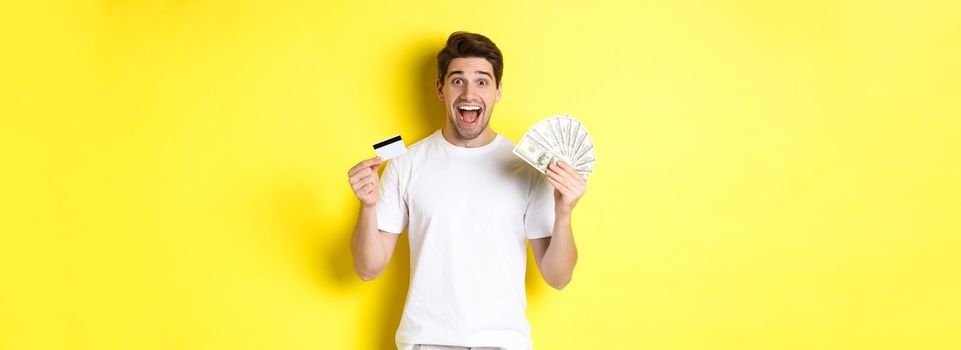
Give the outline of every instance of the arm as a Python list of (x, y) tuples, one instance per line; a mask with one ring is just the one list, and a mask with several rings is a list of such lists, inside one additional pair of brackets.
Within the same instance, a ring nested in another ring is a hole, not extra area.
[(362, 204), (351, 240), (351, 248), (354, 269), (363, 281), (368, 281), (374, 279), (382, 273), (390, 260), (398, 239), (397, 235), (377, 230), (376, 204), (378, 200), (377, 185), (378, 180), (377, 169), (383, 161), (378, 157), (360, 162), (348, 171), (349, 182), (357, 198)]
[(555, 189), (555, 219), (551, 237), (531, 240), (532, 248), (537, 266), (544, 280), (555, 289), (561, 290), (570, 282), (577, 259), (577, 250), (571, 227), (571, 213), (578, 200), (582, 197), (586, 190), (586, 183), (571, 166), (560, 161), (550, 165), (547, 172), (548, 180)]
[(385, 269), (394, 251), (399, 235), (388, 233), (377, 229), (376, 215), (375, 208), (362, 206), (360, 212), (351, 241), (351, 248), (355, 272), (366, 282), (379, 276)]

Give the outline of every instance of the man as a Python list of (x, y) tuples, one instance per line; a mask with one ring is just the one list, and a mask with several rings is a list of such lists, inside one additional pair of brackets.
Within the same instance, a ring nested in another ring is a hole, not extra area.
[(349, 183), (362, 205), (351, 243), (355, 271), (364, 280), (371, 280), (381, 274), (390, 260), (400, 233), (408, 228), (411, 258), (411, 279), (403, 316), (395, 338), (399, 349), (531, 349), (530, 327), (525, 315), (526, 242), (530, 241), (537, 266), (543, 279), (554, 288), (563, 289), (570, 280), (578, 256), (571, 229), (571, 213), (587, 186), (570, 165), (560, 162), (551, 164), (545, 176), (512, 154), (513, 142), (494, 132), (489, 125), (494, 106), (501, 98), (502, 54), (494, 43), (478, 33), (454, 32), (438, 55), (437, 95), (446, 107), (447, 118), (445, 127), (410, 147), (408, 153), (388, 163), (379, 190), (377, 169), (383, 161), (377, 157), (362, 161), (348, 171)]

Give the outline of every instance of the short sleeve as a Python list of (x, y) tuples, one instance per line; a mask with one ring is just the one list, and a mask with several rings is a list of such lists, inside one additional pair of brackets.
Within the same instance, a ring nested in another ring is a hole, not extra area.
[(400, 234), (407, 225), (408, 221), (408, 212), (406, 203), (402, 194), (401, 178), (399, 177), (398, 165), (395, 161), (389, 161), (383, 174), (380, 180), (379, 193), (379, 199), (376, 209), (378, 229), (389, 233)]
[(528, 239), (534, 239), (547, 237), (551, 236), (554, 224), (554, 189), (548, 182), (545, 175), (538, 172), (532, 172), (531, 188), (524, 218), (525, 231)]

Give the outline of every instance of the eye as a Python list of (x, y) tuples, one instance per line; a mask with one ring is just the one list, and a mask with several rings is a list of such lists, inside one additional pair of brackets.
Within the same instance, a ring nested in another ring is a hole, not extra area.
[(452, 84), (454, 84), (459, 85), (463, 83), (463, 80), (459, 78), (456, 78), (452, 80)]
[(487, 80), (483, 80), (483, 79), (478, 81), (478, 85), (483, 86), (487, 86), (488, 84)]

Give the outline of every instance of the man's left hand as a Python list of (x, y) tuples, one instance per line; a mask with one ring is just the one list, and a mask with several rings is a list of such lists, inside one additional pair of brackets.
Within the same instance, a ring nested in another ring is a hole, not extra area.
[(575, 171), (573, 167), (564, 161), (558, 160), (548, 166), (546, 174), (549, 182), (555, 189), (554, 193), (555, 199), (555, 213), (559, 215), (569, 215), (572, 211), (578, 200), (583, 196), (586, 191), (586, 181)]

